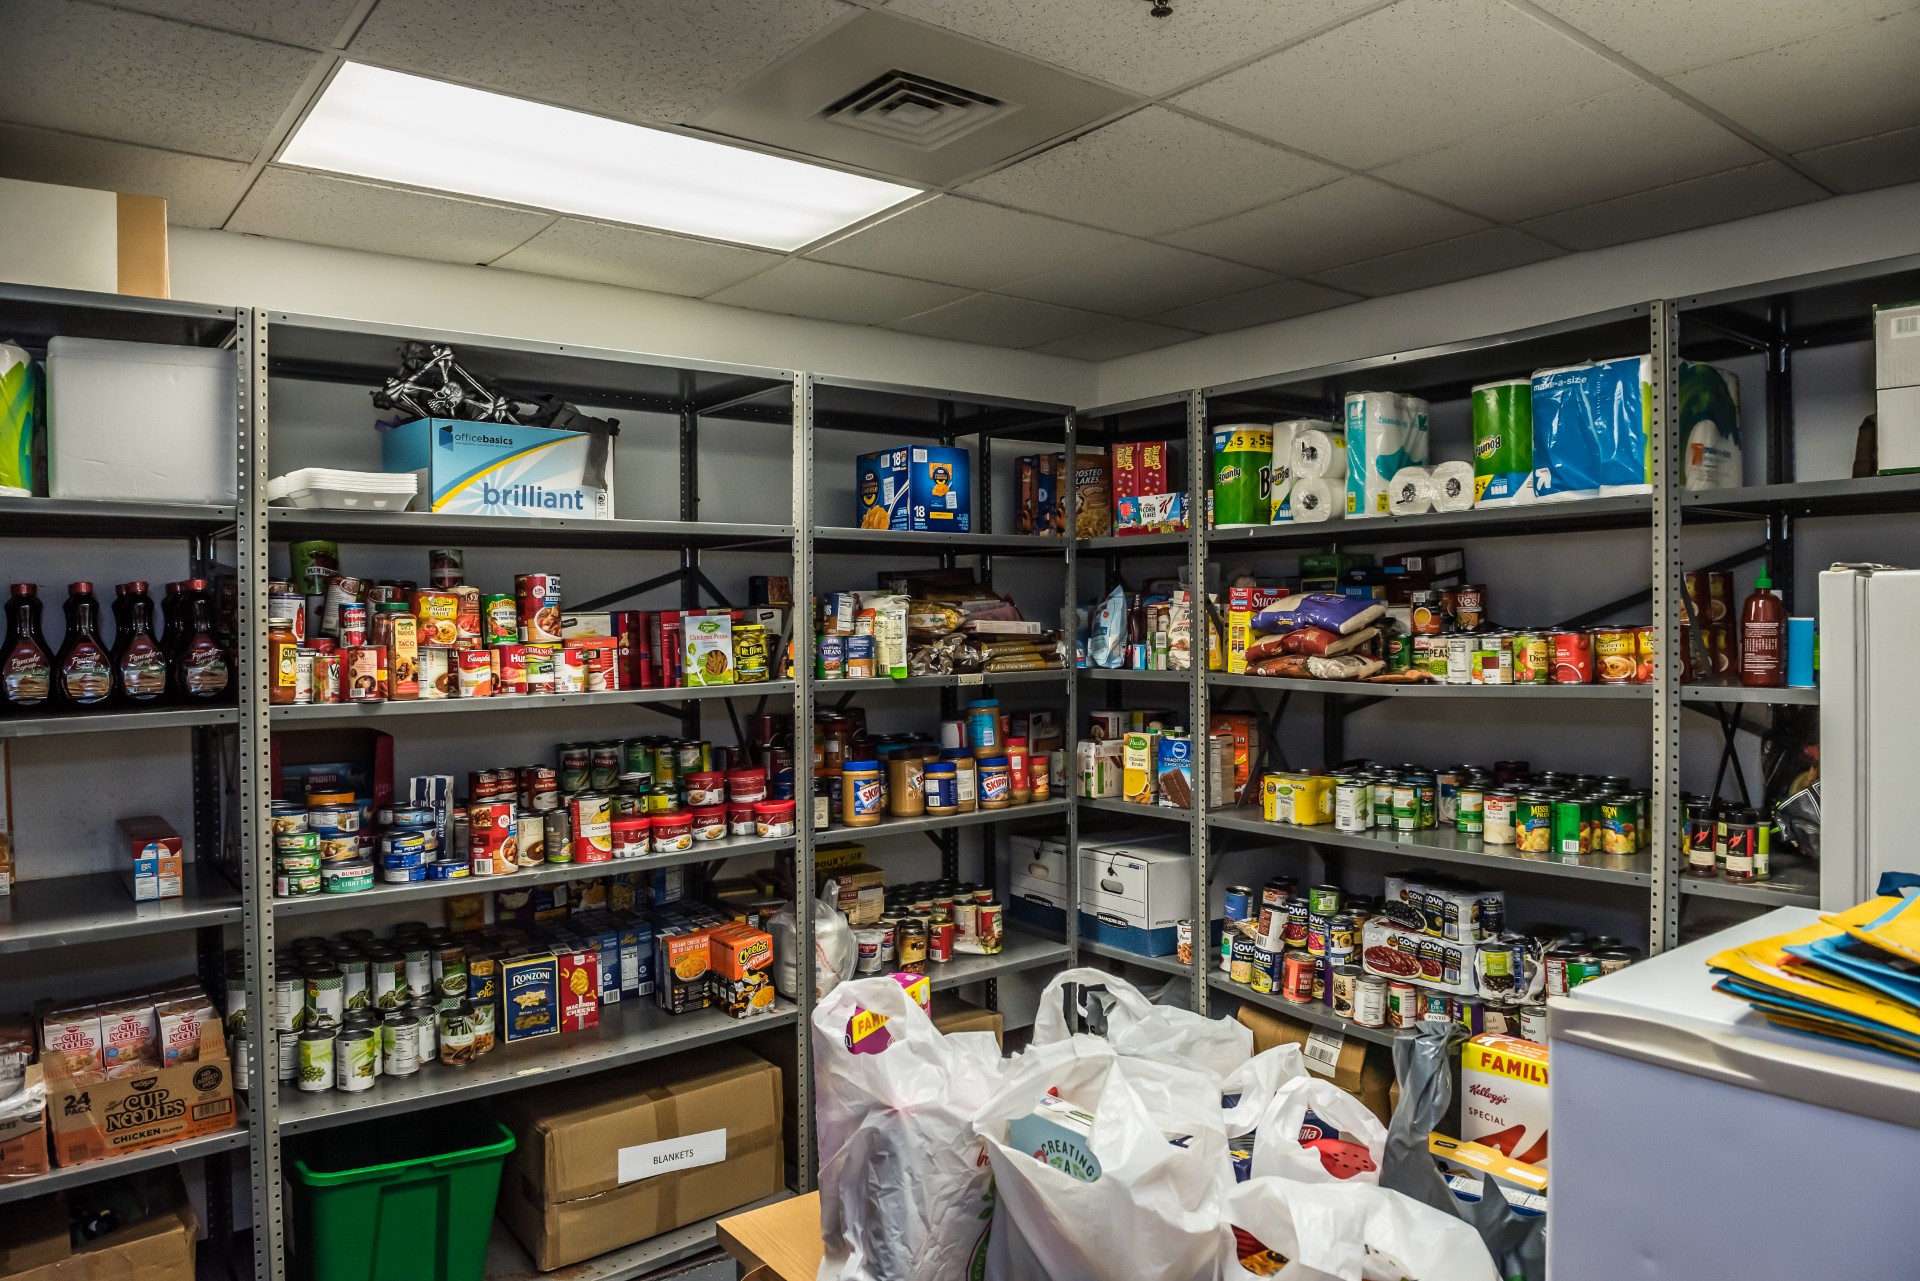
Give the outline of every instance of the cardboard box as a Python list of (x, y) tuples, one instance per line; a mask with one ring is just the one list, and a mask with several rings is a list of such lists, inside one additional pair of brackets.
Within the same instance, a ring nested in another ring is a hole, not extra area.
[(0, 1182), (31, 1177), (48, 1172), (49, 1162), (46, 1123), (47, 1093), (42, 1066), (33, 1064), (26, 1066), (23, 1077), (16, 1082), (0, 1083)]
[(122, 867), (122, 878), (136, 901), (149, 901), (182, 896), (183, 840), (168, 821), (158, 816), (137, 816), (118, 820), (119, 832), (128, 849), (129, 862)]
[(588, 470), (594, 444), (589, 433), (505, 424), (419, 418), (382, 432), (382, 468), (389, 472), (416, 472), (420, 478), (420, 494), (414, 505), (437, 512), (472, 515), (531, 515), (602, 519), (614, 517), (612, 457), (606, 458), (604, 483), (589, 484)]
[(716, 1046), (676, 1061), (500, 1097), (495, 1110), (518, 1140), (501, 1178), (498, 1213), (543, 1271), (566, 1266), (775, 1194), (785, 1186), (780, 1070), (737, 1047)]
[(0, 1214), (0, 1274), (12, 1281), (181, 1281), (194, 1281), (198, 1221), (179, 1172), (169, 1170), (141, 1176), (131, 1191), (152, 1211), (136, 1222), (120, 1227), (76, 1249), (71, 1245), (66, 1198), (29, 1200), (6, 1207)]
[(858, 520), (861, 528), (971, 533), (971, 454), (964, 448), (915, 445), (864, 455), (857, 459)]
[(22, 284), (159, 298), (170, 298), (166, 199), (160, 197), (0, 178), (0, 211), (10, 231), (5, 245), (0, 247), (0, 278)]
[(731, 1017), (742, 1018), (769, 1013), (774, 1007), (774, 990), (771, 979), (772, 936), (765, 931), (744, 925), (729, 925), (716, 928), (710, 935), (710, 960), (713, 977), (715, 1003)]
[(836, 887), (836, 906), (857, 929), (874, 925), (883, 914), (885, 894), (885, 873), (883, 869), (863, 863), (857, 862), (842, 865), (817, 877), (818, 886), (823, 892), (827, 881), (833, 881)]
[(1243, 1001), (1236, 1017), (1253, 1032), (1255, 1053), (1286, 1044), (1301, 1046), (1307, 1069), (1325, 1078), (1363, 1103), (1383, 1124), (1390, 1123), (1393, 1109), (1392, 1091), (1395, 1081), (1390, 1050), (1331, 1030), (1308, 1025), (1279, 1012)]
[(1191, 857), (1183, 851), (1120, 841), (1084, 842), (1080, 847), (1080, 917), (1083, 934), (1095, 941), (1146, 956), (1166, 956), (1177, 951), (1177, 924), (1192, 917)]
[(1460, 1139), (1493, 1148), (1519, 1162), (1549, 1170), (1549, 1101), (1548, 1046), (1516, 1037), (1492, 1034), (1474, 1036), (1462, 1047), (1461, 1076)]
[(944, 1034), (972, 1031), (990, 1031), (998, 1041), (1003, 1041), (1004, 1017), (997, 1011), (972, 1006), (943, 995), (936, 998), (932, 1016), (934, 1025)]
[(237, 1124), (230, 1065), (220, 1023), (210, 1022), (202, 1026), (198, 1059), (146, 1073), (102, 1080), (75, 1081), (61, 1056), (48, 1055), (44, 1063), (49, 1094), (49, 1119), (55, 1158), (63, 1167), (227, 1130)]

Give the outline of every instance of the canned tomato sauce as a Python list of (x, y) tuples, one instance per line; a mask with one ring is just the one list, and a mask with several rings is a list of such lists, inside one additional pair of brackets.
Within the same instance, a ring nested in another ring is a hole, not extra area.
[(1584, 632), (1569, 632), (1552, 633), (1553, 660), (1552, 681), (1558, 684), (1583, 684), (1592, 682), (1594, 674), (1594, 658), (1591, 634)]

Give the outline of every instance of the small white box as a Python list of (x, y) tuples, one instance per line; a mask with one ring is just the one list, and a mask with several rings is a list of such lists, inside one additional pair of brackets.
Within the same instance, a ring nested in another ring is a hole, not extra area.
[(1876, 391), (1876, 413), (1879, 473), (1886, 474), (1920, 470), (1920, 385), (1891, 388), (1882, 388)]
[(56, 336), (46, 343), (49, 495), (54, 498), (218, 504), (233, 504), (236, 494), (236, 355), (230, 350)]

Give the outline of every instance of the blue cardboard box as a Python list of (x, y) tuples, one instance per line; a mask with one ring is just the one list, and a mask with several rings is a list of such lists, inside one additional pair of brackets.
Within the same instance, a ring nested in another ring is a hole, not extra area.
[(470, 515), (567, 517), (605, 519), (613, 516), (611, 455), (607, 458), (605, 485), (589, 485), (586, 477), (592, 438), (588, 433), (504, 424), (418, 418), (382, 433), (382, 466), (387, 472), (414, 472), (420, 476), (420, 493), (430, 511)]
[(860, 528), (931, 532), (971, 533), (971, 452), (963, 448), (915, 445), (890, 449), (858, 457), (856, 487)]

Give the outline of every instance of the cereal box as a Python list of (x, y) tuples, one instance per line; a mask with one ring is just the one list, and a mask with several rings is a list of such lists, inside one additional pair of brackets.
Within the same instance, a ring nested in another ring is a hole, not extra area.
[(560, 1030), (560, 1004), (557, 957), (544, 951), (504, 959), (500, 964), (503, 1017), (499, 1024), (499, 1033), (506, 1042), (513, 1043), (555, 1034)]
[(730, 685), (734, 683), (732, 619), (726, 612), (686, 617), (683, 622), (685, 686), (692, 687)]
[(597, 950), (557, 953), (560, 1005), (560, 1032), (575, 1032), (598, 1027), (600, 999), (599, 954)]
[(1073, 481), (1075, 489), (1075, 536), (1084, 539), (1108, 536), (1114, 532), (1114, 509), (1111, 497), (1108, 454), (1102, 448), (1077, 449)]
[(1509, 1157), (1545, 1170), (1548, 1166), (1549, 1090), (1549, 1050), (1542, 1044), (1505, 1035), (1485, 1034), (1471, 1038), (1461, 1049), (1461, 1138), (1495, 1148)]

